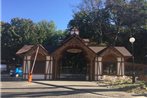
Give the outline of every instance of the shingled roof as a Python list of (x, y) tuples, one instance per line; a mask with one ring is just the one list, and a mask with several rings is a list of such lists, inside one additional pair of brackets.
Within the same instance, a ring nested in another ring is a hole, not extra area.
[[(126, 57), (128, 57), (132, 56), (130, 52), (124, 47), (112, 47), (115, 49), (122, 55)], [(105, 50), (106, 49), (110, 47), (102, 46), (89, 46), (90, 50), (91, 49), (96, 53), (104, 52)]]
[(101, 51), (107, 47), (97, 46), (89, 46), (90, 50), (91, 49), (96, 53), (97, 53)]
[(30, 50), (34, 45), (25, 45), (15, 53), (18, 55), (23, 54)]
[(48, 55), (48, 51), (40, 44), (36, 44), (38, 45), (24, 45), (21, 49), (16, 52), (17, 55), (23, 55), (27, 53), (28, 53), (34, 49), (39, 46), (43, 51), (42, 52), (46, 54), (47, 55)]
[(115, 49), (116, 49), (124, 56), (132, 56), (130, 52), (124, 47), (115, 47)]

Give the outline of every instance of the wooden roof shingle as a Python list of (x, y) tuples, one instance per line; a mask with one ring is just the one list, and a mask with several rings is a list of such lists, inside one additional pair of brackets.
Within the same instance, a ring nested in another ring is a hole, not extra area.
[[(31, 52), (32, 53), (36, 48), (37, 50), (38, 45), (40, 48), (39, 51), (43, 53), (44, 55), (48, 55), (48, 51), (40, 44), (35, 45), (25, 45), (15, 53), (18, 55), (22, 55), (27, 54)], [(41, 49), (41, 50), (40, 51), (40, 49)]]
[[(124, 57), (130, 57), (132, 56), (130, 52), (125, 47), (113, 47), (114, 49), (116, 49), (120, 54), (123, 55)], [(110, 48), (110, 47), (106, 47), (106, 46), (89, 46), (90, 49), (92, 49), (96, 53), (104, 52), (106, 48)], [(111, 47), (112, 48), (112, 47)]]
[(90, 50), (91, 49), (96, 53), (97, 53), (101, 51), (107, 47), (97, 46), (89, 46)]
[(130, 52), (124, 47), (115, 47), (115, 49), (117, 49), (122, 55), (127, 57), (128, 55), (128, 57), (132, 56)]
[(29, 51), (34, 45), (25, 45), (15, 53), (18, 55), (23, 54)]

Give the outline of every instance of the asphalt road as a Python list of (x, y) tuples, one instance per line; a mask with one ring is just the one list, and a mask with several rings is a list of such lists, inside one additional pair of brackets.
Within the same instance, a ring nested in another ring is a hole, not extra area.
[(103, 86), (95, 82), (83, 81), (34, 81), (31, 83), (30, 83), (26, 81), (2, 81), (1, 84), (1, 90), (2, 98), (29, 98), (35, 97), (44, 98), (144, 98), (146, 97), (142, 97), (132, 96), (131, 94), (119, 91), (115, 89), (111, 89), (105, 86)]

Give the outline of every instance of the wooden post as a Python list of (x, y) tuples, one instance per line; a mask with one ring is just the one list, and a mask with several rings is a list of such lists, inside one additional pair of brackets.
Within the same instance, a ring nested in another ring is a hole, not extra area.
[(23, 79), (26, 79), (26, 65), (27, 67), (26, 60), (27, 60), (26, 56), (24, 56), (23, 63)]
[(121, 58), (119, 56), (117, 59), (117, 75), (120, 76), (121, 74)]
[(35, 64), (37, 57), (39, 49), (39, 47), (38, 45), (35, 56), (33, 63), (32, 68), (29, 74), (28, 81), (28, 82), (32, 82), (32, 74)]
[(52, 79), (53, 75), (52, 71), (53, 73), (53, 59), (54, 58), (50, 57), (50, 72), (49, 70), (50, 74), (49, 72), (49, 78)]
[(95, 80), (98, 80), (98, 72), (99, 74), (98, 69), (99, 71), (98, 66), (98, 58), (96, 56), (95, 61)]
[(27, 59), (26, 62), (27, 63), (26, 68), (26, 78), (28, 78), (30, 70), (31, 64), (31, 56), (27, 56), (26, 59)]
[(101, 77), (102, 73), (102, 57), (98, 57), (98, 67), (99, 65), (98, 69), (99, 67), (98, 72), (98, 76), (99, 74), (98, 79), (102, 78)]
[(46, 62), (45, 75), (45, 79), (49, 79), (49, 74), (50, 68), (49, 64), (50, 66), (49, 62), (50, 64), (50, 56), (46, 56)]
[(124, 60), (124, 58), (122, 58), (122, 65), (121, 63), (122, 67), (122, 74), (120, 75), (124, 76), (125, 72)]

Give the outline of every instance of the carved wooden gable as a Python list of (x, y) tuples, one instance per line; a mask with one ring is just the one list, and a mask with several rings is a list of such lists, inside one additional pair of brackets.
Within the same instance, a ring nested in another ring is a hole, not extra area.
[(39, 49), (38, 53), (45, 56), (49, 55), (47, 50), (42, 46), (40, 45), (36, 45), (32, 47), (25, 55), (30, 55), (30, 56), (34, 54), (34, 52), (35, 54), (38, 46), (39, 48)]
[(92, 56), (97, 55), (93, 52), (95, 51), (92, 51), (89, 47), (84, 44), (84, 42), (79, 36), (75, 35), (76, 36), (71, 36), (71, 38), (67, 41), (64, 43), (63, 44), (63, 45), (56, 50), (53, 54), (55, 56), (56, 55), (60, 56), (58, 55), (62, 55), (62, 53), (68, 49), (80, 49), (86, 53), (87, 55), (91, 55)]
[(98, 55), (102, 57), (108, 55), (113, 55), (117, 57), (123, 57), (123, 56), (119, 51), (114, 48), (116, 47), (109, 47), (104, 50), (103, 51), (103, 52)]

